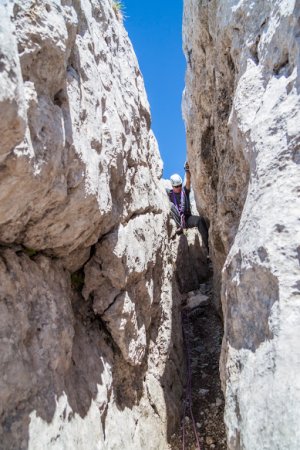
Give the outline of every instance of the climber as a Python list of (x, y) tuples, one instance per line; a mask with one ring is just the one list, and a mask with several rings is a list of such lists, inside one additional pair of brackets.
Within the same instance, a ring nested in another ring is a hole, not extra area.
[(177, 225), (177, 233), (181, 233), (183, 229), (197, 227), (207, 248), (208, 248), (208, 229), (205, 220), (199, 216), (193, 215), (191, 213), (189, 196), (191, 188), (191, 176), (188, 162), (186, 162), (184, 168), (186, 176), (185, 177), (185, 186), (182, 188), (182, 178), (177, 174), (173, 174), (170, 178), (172, 189), (167, 189), (167, 191), (171, 205), (171, 214)]

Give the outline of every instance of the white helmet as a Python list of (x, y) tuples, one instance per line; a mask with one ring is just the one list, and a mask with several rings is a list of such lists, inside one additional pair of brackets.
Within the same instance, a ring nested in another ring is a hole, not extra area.
[(176, 187), (182, 185), (182, 178), (177, 174), (173, 174), (170, 178), (171, 183), (173, 187)]

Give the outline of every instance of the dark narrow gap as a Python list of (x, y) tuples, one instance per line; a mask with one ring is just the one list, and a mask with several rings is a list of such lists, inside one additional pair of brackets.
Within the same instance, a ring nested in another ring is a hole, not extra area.
[[(172, 450), (193, 450), (198, 449), (194, 429), (196, 428), (201, 450), (207, 450), (211, 449), (222, 450), (227, 449), (224, 420), (224, 398), (221, 386), (219, 367), (223, 330), (223, 323), (214, 305), (214, 295), (212, 287), (212, 275), (207, 281), (199, 285), (199, 288), (184, 295), (185, 300), (182, 306), (182, 322), (185, 347), (184, 352), (190, 360), (186, 370), (185, 382), (186, 386), (182, 406), (182, 419), (180, 429), (172, 436), (171, 445)], [(191, 382), (190, 392), (194, 422), (189, 409), (189, 392), (188, 383), (189, 375)], [(183, 430), (185, 437), (185, 442), (183, 448)]]

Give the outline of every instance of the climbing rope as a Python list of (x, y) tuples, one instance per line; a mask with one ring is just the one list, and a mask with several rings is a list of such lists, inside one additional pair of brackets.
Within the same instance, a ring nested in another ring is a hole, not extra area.
[(193, 426), (193, 429), (197, 445), (197, 450), (201, 450), (201, 447), (198, 434), (195, 420), (192, 409), (192, 376), (191, 359), (189, 337), (187, 332), (185, 331), (190, 329), (190, 324), (189, 315), (187, 310), (183, 309), (182, 314), (182, 329), (184, 348), (186, 356), (187, 376), (187, 382), (185, 391), (184, 412), (182, 422), (182, 450), (185, 450), (185, 420), (187, 408), (189, 409), (192, 422)]

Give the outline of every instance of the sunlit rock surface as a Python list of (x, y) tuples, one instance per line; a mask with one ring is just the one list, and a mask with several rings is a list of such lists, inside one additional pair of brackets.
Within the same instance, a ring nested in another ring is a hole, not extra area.
[(168, 200), (160, 181), (162, 165), (155, 138), (150, 128), (150, 114), (142, 77), (130, 42), (118, 13), (110, 0), (46, 1), (21, 0), (1, 4), (0, 9), (0, 132), (0, 373), (0, 447), (6, 450), (13, 449), (167, 449), (169, 437), (179, 420), (183, 363), (181, 354), (180, 297), (174, 270), (177, 255), (178, 239), (172, 239)]
[(221, 362), (221, 373), (226, 401), (225, 417), (229, 449), (298, 449), (300, 445), (300, 350), (299, 219), (300, 159), (299, 154), (300, 124), (299, 79), (299, 6), (296, 1), (283, 0), (270, 2), (258, 1), (211, 1), (185, 0), (184, 11), (184, 46), (187, 62), (186, 87), (183, 102), (183, 108), (187, 129), (188, 151), (197, 203), (210, 220), (210, 244), (215, 274), (215, 288), (221, 295), (225, 329)]

